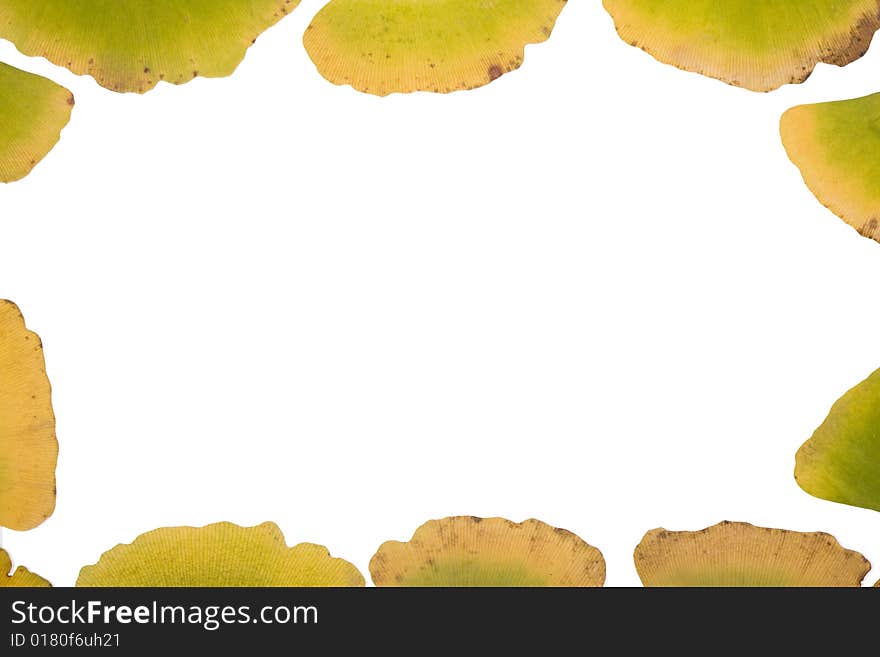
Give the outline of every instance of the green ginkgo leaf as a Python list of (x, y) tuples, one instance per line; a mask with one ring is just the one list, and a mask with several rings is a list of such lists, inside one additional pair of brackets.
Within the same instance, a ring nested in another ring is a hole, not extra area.
[(11, 182), (25, 177), (34, 167), (58, 142), (62, 130), (69, 121), (74, 101), (72, 94), (66, 89), (43, 77), (0, 63), (0, 182)]
[(429, 91), (443, 93), (485, 85), (521, 65), (526, 44), (542, 42), (549, 37), (566, 0), (430, 0), (331, 0), (316, 16), (304, 36), (304, 45), (320, 73), (334, 84), (348, 84), (360, 91), (381, 95), (397, 92)]
[(864, 236), (880, 242), (880, 93), (857, 99), (797, 106), (787, 111), (782, 117), (780, 130), (783, 142), (790, 158), (799, 168), (807, 186), (821, 202)]
[(813, 496), (836, 502), (880, 511), (880, 370), (877, 370), (864, 381), (850, 390), (833, 405), (828, 416), (808, 441), (801, 446), (796, 455), (795, 477), (801, 488)]
[(644, 50), (661, 62), (757, 91), (769, 91), (785, 84), (803, 82), (820, 62), (843, 66), (861, 57), (867, 51), (874, 33), (880, 26), (880, 10), (877, 0), (664, 0), (604, 0), (604, 6), (613, 18), (620, 37), (625, 41)]
[(242, 60), (247, 49), (262, 32), (277, 22), (298, 5), (297, 0), (0, 0), (0, 37), (10, 40), (26, 55), (41, 56), (78, 74), (91, 74), (100, 85), (116, 91), (146, 92), (162, 80), (176, 84), (187, 82), (197, 76), (220, 77), (231, 74)]
[(645, 586), (656, 587), (857, 587), (872, 566), (861, 554), (841, 547), (833, 536), (820, 532), (807, 533), (759, 527), (739, 522), (723, 522), (699, 531), (670, 531), (659, 529), (649, 531), (635, 549), (634, 560), (640, 578)]

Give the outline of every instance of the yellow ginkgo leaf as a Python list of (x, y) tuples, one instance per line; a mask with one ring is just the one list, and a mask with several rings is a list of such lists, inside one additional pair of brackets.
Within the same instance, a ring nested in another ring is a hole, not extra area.
[(4, 550), (0, 548), (0, 587), (50, 587), (51, 585), (47, 580), (31, 572), (22, 566), (20, 566), (12, 573), (12, 562), (8, 553)]
[(321, 74), (334, 84), (348, 84), (360, 91), (381, 95), (397, 92), (429, 91), (443, 93), (485, 85), (522, 64), (525, 45), (545, 41), (549, 36), (567, 0), (430, 0), (331, 0), (316, 16), (304, 36), (304, 45)]
[(798, 106), (787, 111), (782, 117), (780, 129), (783, 142), (790, 159), (800, 170), (806, 185), (821, 202), (864, 236), (880, 242), (880, 92), (863, 98)]
[(601, 552), (572, 533), (532, 519), (518, 524), (502, 518), (481, 518), (461, 516), (429, 521), (419, 527), (409, 542), (388, 541), (381, 546), (370, 562), (370, 570), (374, 583), (379, 586), (487, 587), (496, 586), (521, 587), (600, 587), (605, 581), (605, 563)]
[(27, 175), (34, 167), (58, 142), (62, 130), (69, 121), (74, 101), (72, 94), (66, 89), (45, 78), (0, 63), (0, 182), (6, 183), (20, 179)]
[(288, 547), (280, 530), (274, 523), (267, 522), (255, 527), (243, 527), (224, 522), (198, 528), (188, 527), (160, 528), (141, 535), (131, 543), (119, 545), (104, 553), (96, 564), (82, 568), (76, 585), (83, 587), (109, 586), (114, 587), (364, 587), (364, 578), (354, 565), (342, 559), (331, 557), (326, 547), (308, 543)]
[(176, 84), (187, 82), (197, 76), (219, 77), (231, 74), (242, 60), (247, 49), (264, 30), (273, 25), (298, 5), (299, 0), (38, 0), (0, 0), (0, 37), (10, 40), (26, 55), (41, 56), (78, 74), (91, 74), (100, 85), (116, 91), (147, 92), (162, 80)]
[(795, 478), (802, 489), (814, 496), (836, 502), (880, 511), (880, 369), (846, 393), (833, 405), (827, 417), (808, 441), (801, 446), (796, 455)]
[(26, 329), (24, 320), (17, 306), (10, 301), (0, 300), (0, 525), (19, 531), (33, 529), (53, 513), (55, 505), (55, 469), (58, 453), (50, 385), (46, 374), (41, 341), (38, 335)]
[(659, 61), (756, 91), (768, 91), (789, 83), (799, 83), (806, 79), (820, 62), (843, 66), (861, 57), (867, 50), (873, 35), (880, 25), (880, 8), (875, 0), (604, 0), (604, 6), (614, 19), (616, 29), (623, 40), (646, 51)]
[(644, 585), (654, 587), (848, 587), (859, 586), (872, 566), (860, 553), (842, 548), (833, 536), (820, 532), (808, 533), (759, 527), (740, 522), (723, 522), (699, 531), (671, 531), (656, 529), (647, 533), (635, 550), (634, 557), (636, 568)]

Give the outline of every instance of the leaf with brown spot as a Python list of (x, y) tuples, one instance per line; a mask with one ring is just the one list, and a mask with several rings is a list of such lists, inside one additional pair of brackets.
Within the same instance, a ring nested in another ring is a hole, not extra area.
[(0, 182), (8, 183), (25, 177), (58, 142), (62, 130), (69, 121), (74, 102), (72, 94), (66, 89), (43, 77), (0, 63)]
[(780, 130), (783, 142), (790, 159), (800, 170), (806, 185), (822, 203), (865, 237), (880, 241), (880, 92), (863, 98), (798, 106), (787, 111), (781, 119)]
[(557, 18), (565, 5), (565, 0), (433, 0), (331, 0), (315, 17), (304, 36), (304, 44), (313, 62), (324, 77), (335, 84), (348, 84), (360, 91), (382, 96), (397, 92), (427, 91), (444, 93), (483, 86), (521, 65), (526, 44), (544, 42), (550, 35)]
[(56, 0), (0, 0), (0, 37), (10, 40), (26, 55), (43, 57), (78, 74), (91, 74), (99, 84), (114, 91), (143, 93), (153, 88), (161, 80), (177, 84), (188, 82), (196, 76), (219, 77), (230, 75), (244, 58), (246, 51), (259, 35), (298, 6), (298, 0)]
[(46, 374), (42, 346), (39, 336), (28, 330), (17, 306), (10, 301), (0, 300), (0, 525), (19, 531), (31, 529), (42, 523), (53, 512), (55, 505), (55, 470), (58, 452), (58, 446), (55, 435), (55, 420), (51, 402), (51, 388)]
[(502, 518), (480, 518), (462, 516), (430, 521), (419, 527), (409, 542), (388, 541), (381, 546), (370, 562), (371, 577), (377, 586), (423, 586), (446, 587), (490, 586), (529, 586), (598, 587), (603, 585), (605, 578), (605, 563), (601, 552), (572, 533), (532, 519), (518, 524)]
[(762, 0), (603, 0), (605, 8), (611, 15), (621, 39), (644, 50), (661, 62), (756, 91), (769, 91), (786, 84), (803, 82), (820, 62), (843, 66), (861, 57), (867, 50), (873, 35), (880, 26), (880, 2), (876, 0), (802, 0), (778, 2)]
[(645, 586), (677, 587), (852, 587), (859, 586), (872, 566), (860, 553), (842, 548), (833, 536), (820, 532), (808, 533), (759, 527), (742, 522), (723, 522), (699, 531), (671, 531), (656, 529), (647, 533), (635, 550), (634, 558), (637, 571)]

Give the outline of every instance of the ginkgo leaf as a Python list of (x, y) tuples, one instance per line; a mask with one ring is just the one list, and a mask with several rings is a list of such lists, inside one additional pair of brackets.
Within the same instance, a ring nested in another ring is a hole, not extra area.
[(0, 588), (5, 587), (50, 587), (51, 585), (47, 580), (31, 572), (21, 565), (12, 572), (12, 562), (8, 553), (4, 550), (0, 548)]
[(808, 441), (801, 446), (796, 455), (795, 477), (801, 488), (813, 496), (836, 502), (880, 511), (880, 369), (850, 390), (832, 406), (830, 413)]
[(304, 45), (321, 74), (334, 84), (348, 84), (360, 91), (381, 95), (397, 92), (429, 91), (443, 93), (485, 85), (522, 64), (525, 45), (545, 41), (549, 36), (567, 0), (431, 0), (331, 0), (316, 16), (304, 35)]
[(501, 518), (479, 518), (463, 516), (430, 521), (419, 527), (409, 542), (388, 541), (381, 546), (370, 562), (371, 577), (377, 586), (423, 586), (446, 587), (491, 586), (532, 586), (598, 587), (603, 585), (605, 578), (605, 563), (601, 552), (572, 533), (532, 519), (518, 524)]
[(880, 241), (880, 93), (857, 99), (798, 106), (786, 111), (781, 120), (782, 139), (791, 161), (798, 166), (808, 187), (823, 204), (866, 237)]
[(785, 84), (803, 82), (820, 62), (843, 66), (861, 57), (867, 51), (874, 33), (880, 26), (880, 10), (877, 0), (805, 0), (768, 2), (764, 0), (604, 0), (604, 6), (613, 18), (617, 31), (623, 40), (646, 51), (661, 62), (756, 91), (770, 91)]
[(116, 91), (146, 92), (162, 80), (176, 84), (187, 82), (197, 76), (218, 77), (230, 75), (242, 60), (246, 51), (259, 35), (295, 8), (300, 0), (38, 0), (0, 0), (0, 37), (10, 40), (26, 55), (41, 56), (78, 74), (91, 74), (100, 85)]
[(0, 181), (5, 183), (21, 179), (29, 173), (34, 167), (58, 142), (62, 130), (69, 121), (74, 101), (72, 94), (66, 89), (43, 77), (0, 63)]
[(51, 388), (46, 374), (41, 340), (36, 334), (28, 330), (17, 306), (10, 301), (0, 300), (0, 525), (16, 530), (27, 530), (37, 526), (50, 516), (55, 506), (55, 471), (58, 449), (55, 433), (55, 421), (51, 403)]
[(200, 527), (173, 527), (156, 529), (141, 535), (131, 543), (119, 545), (104, 553), (98, 563), (82, 568), (76, 586), (164, 587), (364, 587), (364, 579), (356, 567), (343, 559), (331, 557), (326, 547), (308, 543), (288, 547), (280, 530), (274, 523), (266, 523), (253, 527), (242, 527), (226, 522)]
[(671, 531), (656, 529), (648, 532), (633, 553), (636, 567), (644, 586), (687, 587), (797, 587), (809, 586), (836, 587), (859, 586), (872, 566), (860, 553), (842, 548), (833, 536), (820, 532), (808, 533), (760, 527), (738, 522), (723, 522), (699, 531)]

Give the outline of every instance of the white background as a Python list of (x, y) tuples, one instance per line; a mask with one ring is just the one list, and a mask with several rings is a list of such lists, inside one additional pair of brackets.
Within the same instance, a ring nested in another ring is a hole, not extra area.
[(457, 514), (539, 519), (574, 531), (604, 552), (610, 585), (638, 585), (631, 550), (650, 528), (696, 529), (727, 519), (801, 530), (826, 530), (880, 563), (877, 513), (816, 500), (798, 489), (792, 475), (795, 454), (839, 396), (880, 365), (880, 246), (859, 236), (813, 199), (777, 138), (780, 113), (798, 103), (860, 96), (877, 90), (878, 47), (846, 70), (822, 65), (807, 83), (762, 96), (665, 66), (620, 41), (599, 2), (570, 3), (547, 44), (529, 46), (523, 68), (482, 89), (445, 96), (422, 94), (376, 98), (328, 83), (315, 72), (300, 37), (322, 0), (308, 1), (260, 38), (232, 78), (161, 87), (145, 96), (119, 95), (0, 43), (0, 60), (52, 77), (76, 93), (75, 114), (59, 145), (27, 180), (0, 188), (0, 296), (14, 300), (44, 341), (61, 446), (56, 514), (36, 530), (2, 536), (14, 559), (62, 586), (107, 549), (159, 526), (275, 520), (290, 542), (319, 541), (363, 569), (382, 540), (405, 539), (426, 519)]

